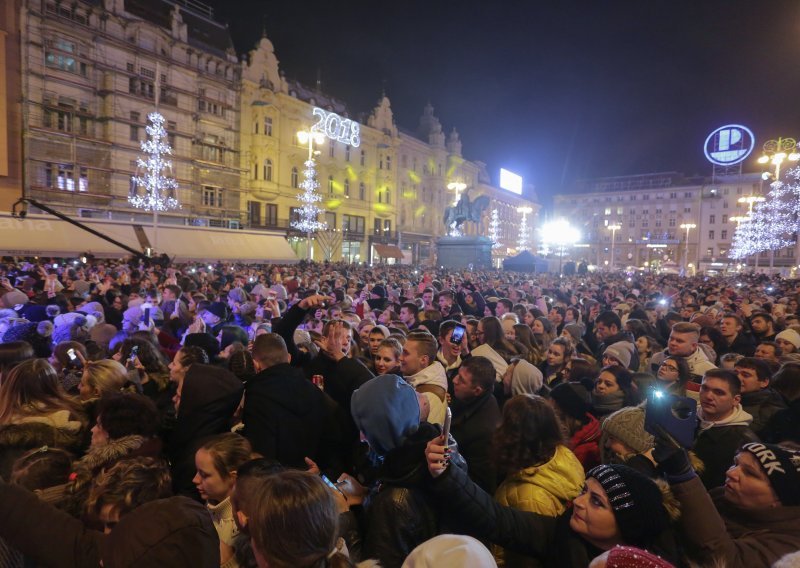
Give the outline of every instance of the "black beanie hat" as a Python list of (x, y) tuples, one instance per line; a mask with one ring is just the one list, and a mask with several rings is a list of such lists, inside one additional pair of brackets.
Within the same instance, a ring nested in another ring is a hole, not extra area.
[(557, 385), (551, 392), (550, 396), (564, 413), (571, 417), (585, 422), (587, 413), (591, 411), (592, 406), (591, 393), (587, 386), (580, 382), (570, 382)]
[(669, 526), (669, 516), (664, 506), (663, 497), (660, 489), (654, 481), (643, 474), (625, 465), (615, 464), (611, 465), (600, 465), (590, 470), (586, 475), (597, 480), (605, 491), (621, 533), (627, 545), (641, 545), (655, 538)]
[(800, 505), (800, 451), (790, 450), (773, 444), (749, 443), (742, 446), (742, 450), (750, 452), (759, 462), (771, 485), (783, 505), (788, 506)]

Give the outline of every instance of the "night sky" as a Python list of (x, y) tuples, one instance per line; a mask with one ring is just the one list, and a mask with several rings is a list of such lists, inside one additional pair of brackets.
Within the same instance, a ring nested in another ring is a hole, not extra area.
[[(372, 109), (384, 88), (390, 99), (398, 127), (415, 132), (425, 102), (432, 102), (446, 132), (458, 128), (466, 158), (485, 161), (495, 184), (500, 166), (517, 172), (534, 185), (541, 202), (549, 207), (552, 194), (569, 191), (575, 179), (673, 170), (689, 174), (710, 174), (711, 166), (702, 155), (702, 144), (712, 129), (727, 123), (744, 123), (755, 133), (757, 149), (765, 139), (800, 135), (800, 2), (779, 0), (650, 0), (573, 2), (528, 0), (379, 2), (374, 0), (298, 1), (212, 0), (218, 19), (229, 23), (237, 50), (241, 55), (252, 48), (265, 27), (286, 76), (313, 86), (320, 72), (324, 90), (345, 102), (352, 116)], [(746, 170), (756, 170), (755, 155), (746, 162)]]

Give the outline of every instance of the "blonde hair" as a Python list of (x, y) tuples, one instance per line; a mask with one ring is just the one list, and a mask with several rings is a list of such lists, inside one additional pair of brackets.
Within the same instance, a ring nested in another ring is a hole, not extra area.
[(72, 418), (77, 420), (86, 426), (86, 418), (80, 404), (69, 397), (63, 389), (57, 373), (50, 363), (43, 359), (30, 359), (19, 364), (6, 375), (0, 385), (0, 424), (10, 424), (15, 418), (33, 416), (65, 410), (69, 411)]
[(120, 391), (127, 381), (127, 371), (123, 365), (117, 361), (106, 359), (104, 360), (87, 362), (83, 376), (88, 386), (94, 390), (100, 396), (107, 393)]

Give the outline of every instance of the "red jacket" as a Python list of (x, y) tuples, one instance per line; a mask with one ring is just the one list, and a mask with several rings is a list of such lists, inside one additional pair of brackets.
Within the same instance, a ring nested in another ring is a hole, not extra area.
[(588, 471), (601, 463), (599, 444), (601, 433), (601, 423), (592, 415), (587, 412), (586, 416), (589, 420), (587, 424), (577, 431), (571, 438), (569, 442), (569, 446), (583, 466), (585, 471)]

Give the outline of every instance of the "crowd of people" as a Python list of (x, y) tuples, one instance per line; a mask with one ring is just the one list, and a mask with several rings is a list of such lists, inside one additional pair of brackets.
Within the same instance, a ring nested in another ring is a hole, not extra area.
[(434, 566), (582, 567), (591, 566), (800, 567), (800, 282), (762, 275), (676, 277), (645, 273), (540, 274), (305, 263), (289, 266), (161, 264), (4, 258), (0, 270), (0, 514), (1, 566), (415, 567)]

